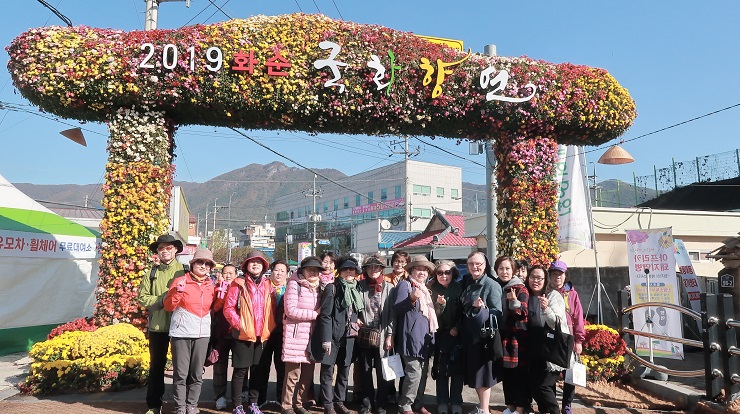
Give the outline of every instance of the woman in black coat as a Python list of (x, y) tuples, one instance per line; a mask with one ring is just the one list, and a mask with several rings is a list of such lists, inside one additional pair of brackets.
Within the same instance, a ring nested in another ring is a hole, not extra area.
[[(327, 285), (322, 294), (320, 308), (310, 345), (311, 358), (321, 364), (320, 373), (320, 388), (325, 414), (348, 414), (352, 412), (345, 407), (349, 368), (351, 363), (358, 326), (358, 318), (364, 307), (362, 296), (358, 289), (356, 277), (362, 272), (355, 258), (348, 257), (341, 260), (338, 268), (339, 276), (333, 283)], [(335, 364), (337, 368), (336, 383), (332, 382)]]

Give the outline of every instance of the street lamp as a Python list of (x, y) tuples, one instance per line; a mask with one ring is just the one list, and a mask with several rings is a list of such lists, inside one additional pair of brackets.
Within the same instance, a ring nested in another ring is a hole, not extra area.
[(232, 192), (229, 199), (228, 210), (228, 228), (227, 232), (228, 244), (227, 263), (231, 263), (232, 253), (231, 229), (231, 207), (232, 199), (236, 192)]
[[(603, 324), (602, 311), (602, 305), (601, 292), (605, 289), (601, 283), (601, 279), (599, 266), (594, 223), (593, 216), (593, 208), (590, 195), (590, 191), (586, 191), (588, 220), (589, 221), (591, 236), (591, 242), (594, 253), (596, 276), (597, 306), (597, 324)], [(633, 162), (634, 158), (625, 150), (618, 145), (614, 145), (600, 157), (597, 163), (611, 165), (619, 165)], [(580, 153), (582, 167), (586, 175), (586, 184), (588, 181), (588, 170), (585, 161), (585, 154), (582, 147)], [(596, 181), (595, 164), (594, 167), (594, 189), (596, 186)]]

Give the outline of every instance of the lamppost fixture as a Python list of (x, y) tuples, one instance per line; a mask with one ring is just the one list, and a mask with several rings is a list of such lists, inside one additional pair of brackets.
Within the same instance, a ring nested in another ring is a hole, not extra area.
[(634, 158), (625, 150), (618, 144), (616, 144), (611, 147), (599, 158), (597, 162), (601, 164), (615, 165), (619, 165), (634, 162)]
[(78, 127), (69, 129), (60, 132), (60, 134), (66, 137), (74, 142), (86, 147), (86, 141), (82, 132), (81, 128)]

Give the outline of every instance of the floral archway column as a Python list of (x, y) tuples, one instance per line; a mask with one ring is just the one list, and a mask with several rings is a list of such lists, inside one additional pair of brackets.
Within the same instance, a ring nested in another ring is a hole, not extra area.
[(556, 258), (558, 253), (557, 234), (558, 229), (557, 200), (557, 184), (554, 179), (557, 160), (557, 143), (553, 137), (519, 135), (497, 140), (495, 148), (497, 163), (497, 215), (498, 219), (497, 232), (498, 249), (499, 254), (527, 260), (532, 264), (547, 264)]
[(129, 322), (140, 328), (146, 327), (146, 317), (136, 300), (139, 283), (149, 265), (148, 245), (156, 236), (165, 232), (168, 227), (168, 207), (172, 189), (174, 142), (172, 138), (174, 131), (162, 112), (153, 112), (143, 108), (120, 109), (109, 123), (108, 159), (105, 178), (103, 204), (105, 211), (100, 227), (102, 232), (102, 247), (95, 313), (96, 323), (102, 326), (117, 322)]

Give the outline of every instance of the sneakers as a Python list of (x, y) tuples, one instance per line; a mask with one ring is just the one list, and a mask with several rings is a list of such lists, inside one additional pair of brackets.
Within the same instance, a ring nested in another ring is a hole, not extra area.
[(232, 412), (232, 414), (246, 414), (246, 413), (242, 405), (237, 405)]
[(462, 407), (459, 405), (452, 405), (452, 414), (462, 414)]
[(446, 404), (438, 404), (437, 409), (437, 414), (448, 414), (448, 405)]
[(371, 406), (363, 404), (359, 412), (361, 414), (369, 414), (373, 411), (372, 410)]
[(161, 408), (149, 408), (146, 412), (145, 414), (160, 414)]
[(567, 405), (563, 406), (562, 411), (561, 409), (561, 414), (572, 414), (572, 412), (571, 405)]
[[(476, 407), (475, 411), (471, 411), (471, 413), (469, 414), (488, 414), (490, 413), (485, 413), (487, 412), (479, 407)], [(508, 408), (507, 409), (508, 411)]]
[(186, 411), (186, 407), (177, 407), (175, 413), (178, 414), (187, 414)]
[(186, 406), (186, 410), (185, 413), (188, 414), (198, 414), (199, 412), (199, 408), (198, 410), (197, 406)]
[(336, 414), (336, 412), (333, 405), (331, 404), (327, 404), (325, 405), (324, 406), (324, 414)]
[(252, 403), (249, 407), (249, 414), (263, 414), (259, 407), (256, 403)]
[(349, 410), (342, 402), (338, 402), (334, 404), (335, 412), (338, 414), (353, 414), (351, 410)]
[(216, 410), (224, 410), (227, 406), (227, 402), (226, 398), (222, 396), (217, 399), (215, 403)]

